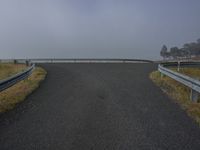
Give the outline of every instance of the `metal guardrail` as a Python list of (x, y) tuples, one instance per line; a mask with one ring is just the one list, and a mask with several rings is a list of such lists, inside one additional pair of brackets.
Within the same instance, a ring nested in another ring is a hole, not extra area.
[[(39, 59), (29, 59), (27, 60), (33, 63), (133, 63), (137, 62), (144, 63), (152, 63), (154, 62), (150, 60), (140, 59), (90, 59), (92, 58), (88, 59), (87, 58), (83, 59), (65, 59), (59, 58), (61, 59), (51, 58), (53, 59), (49, 58), (43, 58)], [(5, 62), (13, 62), (13, 59), (3, 59), (0, 61)], [(23, 62), (22, 63), (26, 61), (25, 59), (17, 59), (15, 60), (19, 63)]]
[(200, 66), (200, 61), (177, 61), (175, 62), (161, 62), (160, 64), (165, 67), (178, 67), (180, 65), (182, 67), (189, 67), (187, 66), (191, 67), (189, 66), (195, 67), (196, 66)]
[(2, 80), (0, 80), (0, 92), (14, 85), (20, 81), (24, 80), (25, 79), (31, 75), (35, 67), (34, 63), (33, 65), (24, 71), (10, 77), (6, 79)]
[(138, 59), (31, 59), (30, 58), (31, 62), (36, 63), (129, 63), (138, 62), (145, 63), (143, 62), (148, 63), (152, 63), (154, 62), (150, 60)]
[[(174, 62), (172, 63), (167, 63), (159, 64), (158, 69), (158, 71), (167, 76), (177, 81), (190, 88), (191, 90), (190, 99), (195, 102), (197, 102), (200, 91), (200, 81), (192, 78), (188, 76), (182, 74), (171, 70), (165, 67), (171, 67), (178, 66), (179, 69), (179, 66), (182, 66), (181, 62), (177, 63), (179, 62)], [(198, 65), (200, 64), (199, 62), (195, 64), (195, 62), (190, 62), (192, 63), (188, 62), (183, 62), (183, 66), (187, 66)]]

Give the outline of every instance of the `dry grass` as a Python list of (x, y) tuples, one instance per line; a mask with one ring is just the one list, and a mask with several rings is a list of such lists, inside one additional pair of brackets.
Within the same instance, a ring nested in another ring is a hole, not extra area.
[(45, 76), (46, 76), (46, 72), (44, 69), (40, 68), (37, 67), (29, 78), (20, 82), (4, 91), (3, 90), (0, 94), (0, 112), (4, 112), (11, 109), (15, 107), (16, 104), (21, 102), (31, 93), (37, 88), (42, 80), (44, 80)]
[[(195, 103), (190, 100), (190, 89), (174, 80), (166, 76), (163, 76), (161, 79), (161, 74), (157, 71), (150, 73), (150, 77), (154, 83), (160, 87), (161, 87), (164, 92), (173, 99), (185, 110), (186, 110), (187, 114), (198, 122), (200, 126), (200, 103)], [(180, 70), (180, 72), (192, 77), (200, 77), (200, 69), (192, 68), (184, 68)]]
[(17, 64), (8, 63), (4, 64), (0, 64), (0, 80), (4, 79), (13, 75), (19, 72), (24, 70), (25, 68), (26, 70), (26, 66), (22, 64)]
[[(181, 73), (196, 79), (200, 79), (200, 68), (180, 68), (179, 73)], [(177, 69), (173, 68), (171, 69), (175, 71), (178, 72)]]

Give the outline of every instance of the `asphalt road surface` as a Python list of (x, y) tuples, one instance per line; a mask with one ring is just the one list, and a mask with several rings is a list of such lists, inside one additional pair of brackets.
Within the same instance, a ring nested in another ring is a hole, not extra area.
[(152, 64), (47, 64), (42, 65), (48, 72), (47, 78), (41, 85), (41, 87), (13, 110), (4, 114), (0, 114), (0, 150), (200, 150), (200, 129), (196, 123), (186, 115), (186, 113), (157, 87), (152, 82), (148, 76), (151, 71), (156, 69), (156, 65)]

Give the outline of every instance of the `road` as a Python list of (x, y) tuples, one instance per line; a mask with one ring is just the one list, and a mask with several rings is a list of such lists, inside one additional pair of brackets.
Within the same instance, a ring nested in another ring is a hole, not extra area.
[(13, 110), (0, 115), (0, 150), (151, 150), (198, 150), (200, 147), (200, 129), (196, 123), (186, 115), (184, 111), (161, 91), (157, 86), (155, 86), (149, 78), (149, 73), (156, 68), (156, 64), (141, 64), (136, 64), (45, 64), (41, 65), (48, 71), (47, 79), (41, 84), (41, 87), (32, 94), (22, 103)]

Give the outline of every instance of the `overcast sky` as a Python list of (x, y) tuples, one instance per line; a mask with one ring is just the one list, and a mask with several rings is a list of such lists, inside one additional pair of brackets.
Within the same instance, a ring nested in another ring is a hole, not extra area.
[(136, 58), (159, 59), (159, 51), (164, 43), (169, 47), (176, 46), (181, 46), (185, 43), (195, 41), (200, 37), (200, 0), (0, 0), (0, 58), (88, 58)]

